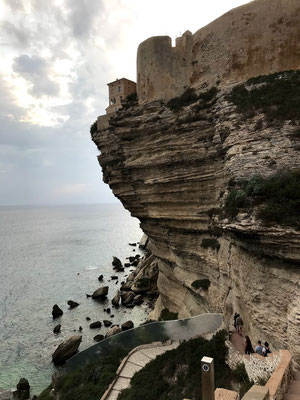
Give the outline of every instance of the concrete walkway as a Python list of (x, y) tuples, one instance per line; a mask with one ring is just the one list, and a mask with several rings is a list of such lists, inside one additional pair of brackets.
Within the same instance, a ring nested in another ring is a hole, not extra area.
[(172, 343), (169, 341), (165, 343), (159, 342), (152, 343), (147, 345), (143, 345), (139, 346), (134, 349), (124, 358), (119, 367), (116, 373), (117, 375), (116, 377), (107, 390), (101, 398), (101, 400), (117, 400), (120, 391), (129, 387), (132, 376), (141, 369), (148, 363), (159, 355), (164, 353), (169, 350), (172, 350), (178, 347), (179, 342), (174, 342)]

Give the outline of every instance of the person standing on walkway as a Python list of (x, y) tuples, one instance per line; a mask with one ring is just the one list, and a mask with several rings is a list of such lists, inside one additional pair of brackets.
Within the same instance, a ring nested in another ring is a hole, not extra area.
[(247, 337), (246, 335), (245, 340), (246, 338), (245, 354), (250, 355), (251, 353), (255, 353), (254, 352), (251, 341), (248, 335)]
[(242, 335), (243, 321), (240, 315), (238, 315), (238, 317), (236, 319), (236, 326), (237, 332), (241, 335)]
[(236, 320), (239, 316), (239, 314), (235, 312), (234, 317), (234, 327), (237, 332), (237, 330)]
[(261, 341), (259, 340), (255, 349), (255, 353), (260, 354), (258, 355), (263, 355), (263, 347), (262, 349)]
[(270, 350), (268, 342), (265, 342), (263, 347), (262, 348), (262, 355), (265, 357), (267, 357), (270, 352), (271, 354), (271, 350)]

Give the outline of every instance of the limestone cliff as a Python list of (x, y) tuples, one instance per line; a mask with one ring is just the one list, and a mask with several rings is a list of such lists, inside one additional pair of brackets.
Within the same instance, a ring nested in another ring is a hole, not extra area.
[[(250, 112), (242, 112), (235, 97), (229, 95), (236, 86), (232, 85), (196, 94), (175, 108), (169, 103), (158, 101), (122, 109), (111, 117), (105, 116), (98, 118), (98, 129), (92, 137), (101, 152), (99, 159), (105, 180), (130, 213), (141, 221), (141, 227), (150, 239), (152, 252), (159, 259), (159, 270), (158, 287), (160, 294), (155, 311), (156, 318), (164, 307), (179, 314), (180, 318), (208, 311), (223, 312), (228, 326), (232, 328), (232, 317), (234, 310), (241, 313), (245, 323), (245, 329), (252, 339), (268, 340), (274, 347), (291, 349), (300, 363), (300, 302), (299, 279), (300, 239), (299, 225), (265, 223), (258, 217), (256, 204), (238, 209), (236, 213), (228, 216), (225, 209), (232, 179), (248, 179), (256, 175), (266, 177), (281, 169), (296, 170), (300, 168), (298, 107), (294, 109), (296, 115), (286, 116), (279, 106), (266, 106), (263, 110), (253, 106)], [(267, 86), (273, 78), (260, 79), (238, 88), (243, 95)], [(277, 84), (298, 82), (300, 74), (287, 73), (274, 78)], [(203, 279), (209, 280), (209, 288), (202, 286)], [(278, 116), (270, 118), (275, 107)], [(299, 97), (299, 86), (295, 90)]]

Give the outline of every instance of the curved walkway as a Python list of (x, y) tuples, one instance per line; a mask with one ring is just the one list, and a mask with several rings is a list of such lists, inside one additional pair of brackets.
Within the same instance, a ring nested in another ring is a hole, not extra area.
[(116, 377), (107, 390), (101, 398), (101, 400), (116, 400), (120, 392), (121, 391), (129, 387), (132, 376), (141, 369), (152, 360), (158, 356), (169, 350), (172, 350), (178, 347), (179, 343), (178, 341), (174, 342), (168, 341), (164, 343), (160, 342), (153, 343), (146, 345), (142, 345), (135, 348), (124, 358), (119, 367), (116, 373), (117, 375)]

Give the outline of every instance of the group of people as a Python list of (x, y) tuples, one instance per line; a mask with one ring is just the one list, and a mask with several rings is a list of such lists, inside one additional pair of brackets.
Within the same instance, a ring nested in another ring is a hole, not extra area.
[(251, 341), (248, 335), (245, 337), (246, 341), (245, 350), (245, 354), (251, 355), (250, 354), (255, 352), (256, 353), (262, 356), (267, 357), (270, 352), (271, 354), (271, 352), (268, 341), (267, 343), (266, 341), (262, 346), (262, 344), (260, 340), (258, 341), (254, 352), (252, 345)]
[[(258, 341), (254, 352), (251, 341), (249, 337), (250, 336), (245, 336), (246, 341), (245, 350), (245, 354), (251, 355), (249, 354), (254, 353), (256, 353), (262, 356), (267, 357), (270, 352), (271, 354), (271, 352), (268, 341), (263, 344), (263, 346), (260, 340)], [(235, 313), (234, 316), (234, 326), (236, 331), (242, 336), (243, 321), (240, 315), (241, 314)]]

